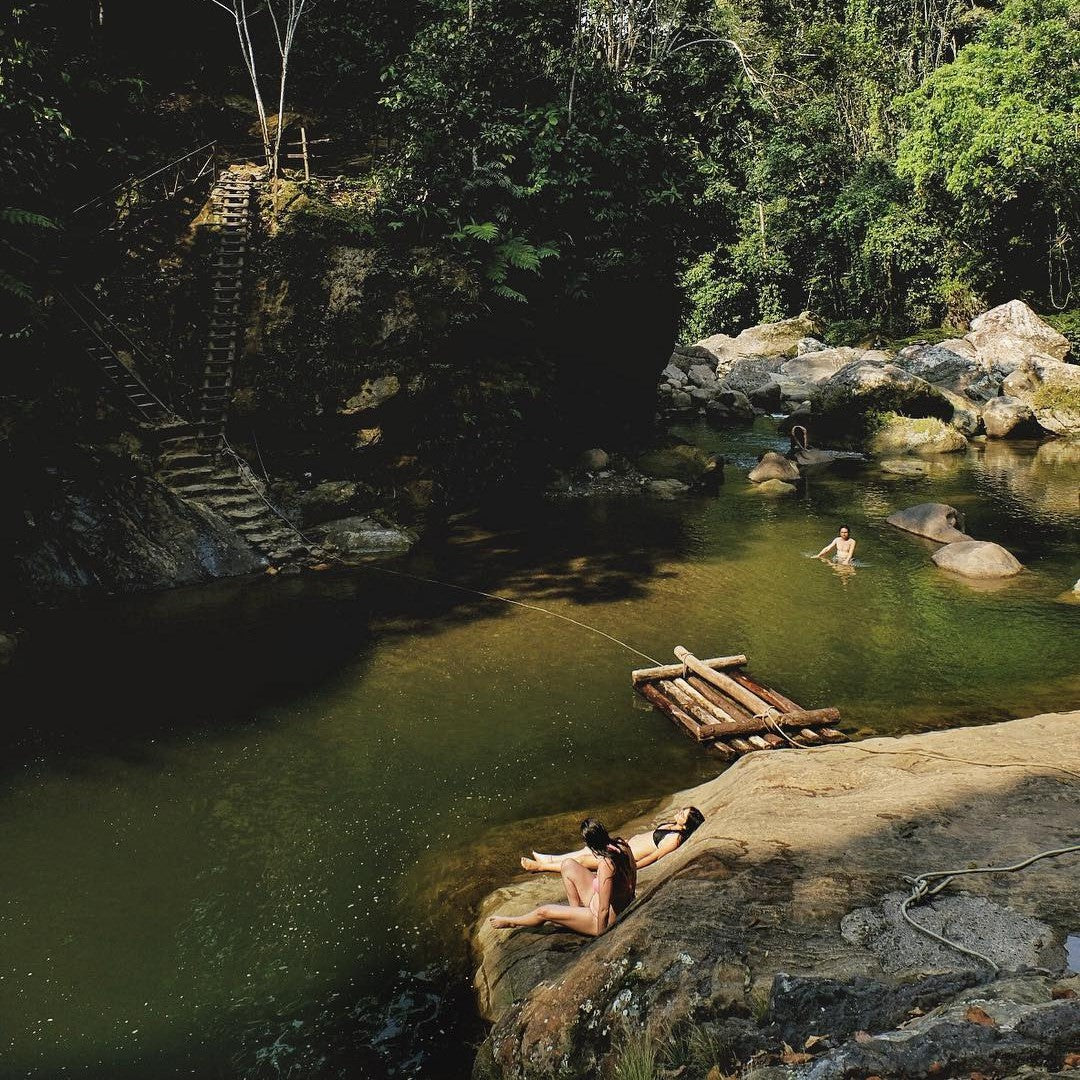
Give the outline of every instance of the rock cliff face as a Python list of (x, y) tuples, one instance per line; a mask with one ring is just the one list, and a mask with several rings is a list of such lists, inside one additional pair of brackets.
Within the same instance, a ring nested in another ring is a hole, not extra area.
[[(773, 1019), (791, 1005), (790, 986), (817, 986), (818, 1000), (853, 1001), (870, 985), (887, 997), (933, 972), (958, 972), (971, 983), (980, 964), (962, 954), (934, 946), (895, 920), (896, 892), (905, 888), (902, 875), (979, 864), (1006, 864), (1066, 843), (1080, 833), (1080, 712), (1040, 716), (996, 725), (808, 750), (788, 750), (745, 757), (716, 779), (666, 801), (653, 821), (690, 802), (704, 810), (706, 822), (686, 845), (640, 874), (639, 900), (610, 932), (590, 942), (556, 929), (493, 931), (486, 920), (493, 912), (518, 913), (558, 897), (557, 878), (517, 880), (486, 899), (473, 935), (479, 1008), (494, 1025), (478, 1061), (478, 1075), (521, 1078), (594, 1076), (611, 1050), (611, 1034), (628, 1025), (657, 1035), (684, 1020), (704, 1024), (734, 1019), (751, 1028), (771, 990)], [(1075, 931), (1076, 859), (1047, 862), (1022, 874), (965, 877), (946, 892), (966, 913), (948, 921), (947, 932), (989, 952), (1007, 969), (1036, 957), (1061, 970), (1065, 933)], [(846, 1016), (828, 1017), (832, 1036), (887, 1020), (860, 1017), (854, 1005)], [(808, 1006), (800, 1017), (801, 1039), (816, 1031)], [(617, 830), (627, 835), (647, 825), (635, 820)], [(1064, 1018), (1080, 1036), (1080, 1016)], [(1031, 918), (1044, 927), (1031, 938)], [(827, 1069), (822, 1075), (857, 1075)]]
[(172, 494), (162, 484), (132, 469), (120, 471), (117, 463), (86, 460), (79, 468), (55, 470), (50, 486), (42, 490), (33, 509), (24, 513), (14, 540), (14, 562), (18, 587), (35, 599), (60, 600), (66, 597), (125, 593), (208, 581), (222, 577), (257, 572), (267, 564), (223, 519)]

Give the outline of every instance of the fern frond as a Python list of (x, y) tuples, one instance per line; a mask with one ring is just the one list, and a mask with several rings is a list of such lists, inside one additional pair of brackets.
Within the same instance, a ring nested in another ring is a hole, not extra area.
[(0, 209), (0, 223), (26, 227), (32, 227), (55, 230), (57, 226), (52, 220), (40, 214), (18, 208), (9, 207)]

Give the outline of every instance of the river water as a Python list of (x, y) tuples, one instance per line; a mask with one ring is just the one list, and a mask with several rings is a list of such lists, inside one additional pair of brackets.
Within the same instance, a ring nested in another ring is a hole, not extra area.
[[(628, 671), (646, 662), (603, 638), (548, 616), (423, 582), (363, 569), (190, 588), (41, 617), (0, 687), (3, 755), (0, 763), (0, 1074), (4, 1077), (465, 1077), (480, 1028), (471, 1015), (466, 930), (479, 897), (512, 874), (518, 853), (573, 843), (575, 819), (592, 810), (617, 823), (668, 793), (716, 775), (717, 761), (632, 697)], [(727, 434), (694, 427), (681, 434), (729, 456), (728, 482), (718, 496), (668, 503), (621, 499), (504, 503), (455, 522), (393, 568), (538, 604), (603, 629), (664, 663), (677, 643), (703, 655), (747, 652), (752, 672), (807, 706), (838, 705), (849, 734), (896, 733), (1001, 719), (1080, 705), (1080, 606), (1058, 599), (1080, 577), (1080, 457), (1061, 446), (987, 444), (937, 462), (930, 478), (891, 477), (872, 465), (849, 464), (812, 476), (799, 496), (768, 499), (742, 479), (758, 451), (782, 444), (766, 420)], [(1005, 544), (1028, 568), (1018, 579), (976, 588), (933, 567), (930, 544), (884, 525), (892, 509), (935, 499), (964, 510), (971, 534)], [(846, 573), (810, 558), (844, 522), (853, 530), (860, 565)]]

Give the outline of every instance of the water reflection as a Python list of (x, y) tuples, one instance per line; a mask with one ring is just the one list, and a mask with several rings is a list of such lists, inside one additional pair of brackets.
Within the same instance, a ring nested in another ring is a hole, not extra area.
[[(185, 590), (67, 613), (34, 626), (15, 673), (0, 684), (6, 739), (0, 809), (7, 903), (0, 908), (0, 999), (5, 1067), (12, 1075), (164, 1076), (465, 1076), (472, 1024), (463, 931), (480, 896), (507, 878), (527, 845), (557, 845), (587, 810), (615, 822), (638, 815), (656, 799), (715, 775), (716, 762), (654, 712), (634, 708), (628, 672), (641, 661), (587, 630), (457, 589), (361, 570)], [(549, 607), (665, 660), (678, 642), (700, 653), (748, 652), (753, 670), (805, 706), (838, 705), (848, 731), (888, 733), (1002, 719), (1080, 700), (1076, 609), (1055, 601), (1075, 581), (1080, 555), (1077, 506), (1058, 494), (1058, 472), (1077, 468), (1064, 450), (986, 444), (925, 477), (885, 477), (874, 463), (841, 462), (783, 501), (739, 498), (737, 482), (717, 497), (662, 504), (638, 499), (497, 505), (452, 522), (396, 570)], [(966, 507), (969, 532), (1012, 549), (1029, 570), (995, 592), (977, 592), (935, 569), (928, 556), (937, 546), (884, 524), (892, 509), (932, 499)], [(705, 446), (749, 467), (761, 450), (785, 445), (766, 424), (744, 433), (687, 432)], [(806, 561), (843, 522), (851, 527), (861, 559), (824, 575)]]

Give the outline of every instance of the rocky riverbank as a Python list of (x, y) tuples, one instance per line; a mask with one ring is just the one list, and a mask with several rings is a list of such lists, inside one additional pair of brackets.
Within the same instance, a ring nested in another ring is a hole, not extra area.
[[(496, 932), (486, 922), (492, 912), (516, 913), (558, 898), (558, 880), (522, 877), (486, 898), (472, 936), (479, 1009), (493, 1026), (477, 1060), (477, 1076), (509, 1078), (585, 1077), (613, 1065), (623, 1039), (644, 1038), (656, 1045), (692, 1028), (713, 1047), (714, 1078), (731, 1072), (805, 1077), (1006, 1075), (1025, 1065), (1061, 1069), (1080, 1048), (1078, 982), (1066, 978), (1066, 939), (1080, 929), (1075, 911), (1080, 855), (1042, 862), (1023, 873), (967, 876), (915, 914), (953, 939), (992, 957), (1006, 971), (1040, 966), (1046, 972), (995, 978), (984, 964), (922, 937), (897, 919), (906, 874), (978, 865), (1004, 865), (1080, 837), (1080, 711), (901, 738), (745, 757), (713, 781), (670, 797), (648, 820), (658, 820), (690, 802), (704, 810), (706, 822), (686, 846), (641, 873), (638, 901), (610, 933), (592, 942), (552, 929)], [(646, 826), (640, 819), (620, 826), (625, 835)]]
[[(1080, 437), (1080, 366), (1070, 362), (1070, 341), (1018, 299), (989, 310), (973, 320), (966, 336), (912, 344), (893, 351), (881, 348), (830, 347), (819, 338), (823, 328), (811, 314), (746, 329), (735, 337), (719, 334), (676, 349), (660, 376), (657, 398), (662, 412), (675, 415), (699, 412), (714, 420), (730, 420), (758, 411), (786, 414), (809, 428), (816, 441), (853, 441), (871, 434), (869, 449), (881, 454), (949, 452), (964, 448), (969, 437)], [(936, 430), (911, 424), (912, 418), (944, 421)]]

